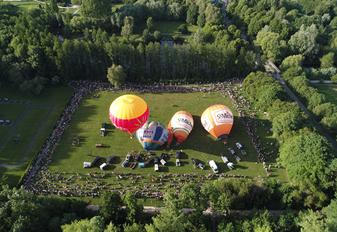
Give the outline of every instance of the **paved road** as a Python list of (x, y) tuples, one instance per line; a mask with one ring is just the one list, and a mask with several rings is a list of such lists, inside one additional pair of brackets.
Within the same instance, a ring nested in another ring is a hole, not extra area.
[[(264, 212), (264, 210), (231, 210), (227, 212), (229, 213), (220, 213), (215, 211), (210, 208), (207, 209), (203, 211), (203, 215), (208, 216), (217, 217), (221, 217), (230, 215), (234, 215), (247, 216), (255, 214), (258, 211)], [(160, 213), (164, 208), (163, 207), (145, 206), (143, 208), (143, 212), (147, 214), (155, 215)], [(271, 215), (276, 217), (285, 212), (289, 212), (289, 210), (268, 210), (268, 211)], [(99, 206), (97, 205), (89, 205), (88, 204), (87, 209), (92, 210), (92, 211), (97, 213), (99, 210)], [(186, 214), (191, 213), (195, 211), (195, 209), (191, 208), (184, 208), (183, 207), (182, 212)], [(295, 210), (290, 210), (293, 212), (298, 212)], [(124, 208), (126, 207), (121, 207)]]
[(268, 61), (266, 65), (269, 65), (269, 67), (273, 68), (274, 71), (272, 77), (276, 80), (281, 84), (286, 92), (290, 97), (291, 99), (297, 103), (300, 108), (308, 117), (313, 127), (322, 135), (326, 137), (336, 151), (337, 149), (337, 143), (335, 139), (316, 121), (315, 117), (307, 108), (296, 95), (287, 85), (283, 78), (282, 79), (281, 73), (277, 66), (270, 61)]

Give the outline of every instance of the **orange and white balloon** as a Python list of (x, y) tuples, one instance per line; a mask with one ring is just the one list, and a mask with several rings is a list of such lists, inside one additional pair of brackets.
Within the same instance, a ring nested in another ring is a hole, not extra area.
[[(185, 141), (191, 132), (193, 128), (194, 124), (194, 121), (192, 116), (189, 112), (183, 111), (177, 111), (173, 116), (169, 123), (168, 128), (169, 132), (175, 139), (178, 144), (180, 144)], [(173, 142), (172, 141), (172, 137), (170, 140), (169, 138), (169, 143)]]
[(219, 104), (211, 106), (204, 111), (201, 117), (201, 122), (206, 131), (208, 131), (212, 136), (218, 140), (226, 140), (231, 131), (234, 121), (233, 113), (231, 111), (227, 106)]

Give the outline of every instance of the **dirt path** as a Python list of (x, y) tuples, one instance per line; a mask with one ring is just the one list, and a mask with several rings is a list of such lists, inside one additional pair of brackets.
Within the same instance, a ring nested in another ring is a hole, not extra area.
[(292, 100), (296, 102), (302, 111), (307, 115), (310, 120), (311, 125), (322, 135), (326, 137), (336, 151), (337, 149), (337, 143), (335, 139), (317, 122), (314, 116), (301, 101), (297, 96), (288, 86), (284, 80), (281, 75), (281, 71), (276, 67), (277, 66), (270, 61), (266, 64), (274, 70), (273, 76), (274, 79), (278, 81)]

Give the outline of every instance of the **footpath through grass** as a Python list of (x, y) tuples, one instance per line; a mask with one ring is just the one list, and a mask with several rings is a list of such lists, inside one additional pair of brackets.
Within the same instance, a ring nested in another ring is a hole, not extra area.
[[(41, 95), (37, 96), (30, 95), (26, 93), (21, 93), (14, 89), (0, 88), (0, 97), (3, 101), (0, 101), (0, 119), (6, 119), (11, 121), (11, 125), (0, 125), (0, 174), (4, 175), (10, 185), (16, 185), (23, 174), (28, 164), (38, 152), (49, 133), (51, 132), (56, 121), (60, 115), (72, 93), (71, 89), (67, 87), (47, 88)], [(5, 102), (4, 98), (9, 98)]]

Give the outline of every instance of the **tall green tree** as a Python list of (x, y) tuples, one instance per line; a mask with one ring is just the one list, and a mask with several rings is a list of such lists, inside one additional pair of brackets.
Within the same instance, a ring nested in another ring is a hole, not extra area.
[(127, 192), (124, 197), (123, 200), (124, 203), (126, 207), (127, 219), (127, 221), (131, 224), (137, 222), (141, 222), (142, 217), (143, 213), (143, 206), (137, 202), (137, 198), (135, 196), (132, 192)]
[(196, 24), (198, 15), (198, 7), (197, 5), (192, 3), (188, 8), (187, 12), (186, 21), (188, 23), (194, 25)]
[(329, 164), (332, 157), (331, 149), (326, 139), (314, 132), (303, 132), (298, 135), (287, 139), (280, 150), (280, 160), (287, 172), (290, 180), (303, 188), (318, 189), (322, 189), (330, 186), (332, 180), (330, 175)]
[(151, 17), (147, 18), (146, 23), (147, 29), (151, 32), (152, 32), (154, 28), (154, 24), (153, 19), (154, 18)]
[(131, 16), (126, 16), (124, 19), (124, 24), (122, 28), (121, 35), (124, 36), (128, 37), (133, 34), (134, 22), (134, 18)]
[(106, 222), (111, 222), (114, 224), (122, 224), (124, 221), (125, 216), (125, 212), (122, 210), (123, 202), (119, 194), (115, 192), (109, 192), (104, 194), (103, 198), (103, 202), (100, 208), (100, 215), (104, 218)]
[(105, 227), (103, 218), (99, 216), (97, 216), (90, 219), (85, 219), (77, 221), (72, 222), (71, 224), (67, 224), (62, 226), (62, 231), (65, 232), (73, 232), (88, 231), (103, 232)]
[(281, 39), (278, 33), (268, 31), (267, 29), (262, 29), (264, 30), (259, 31), (256, 38), (256, 44), (260, 46), (261, 47), (263, 52), (267, 59), (271, 59), (274, 61), (276, 61), (280, 59), (284, 49), (286, 45), (286, 42), (282, 40)]
[(122, 66), (121, 65), (117, 65), (113, 64), (108, 70), (107, 74), (107, 78), (110, 83), (114, 86), (116, 87), (120, 87), (124, 83), (126, 79), (126, 75), (124, 71)]
[(322, 68), (327, 68), (334, 67), (335, 55), (335, 53), (331, 52), (330, 52), (326, 54), (320, 59), (321, 67)]
[(112, 4), (111, 0), (82, 0), (82, 4), (80, 10), (81, 14), (86, 17), (99, 18), (105, 18), (110, 16), (111, 14), (111, 10)]
[(318, 51), (318, 44), (316, 40), (319, 33), (317, 28), (315, 24), (310, 25), (312, 26), (306, 27), (303, 24), (300, 28), (296, 33), (292, 35), (288, 43), (294, 54), (302, 54), (307, 57), (316, 55)]
[(306, 211), (308, 212), (302, 212), (299, 214), (299, 218), (298, 225), (300, 226), (301, 230), (301, 232), (319, 232), (326, 231), (326, 225), (324, 221), (323, 216), (319, 211), (315, 212), (311, 210)]

